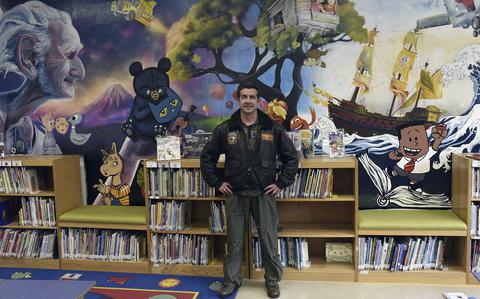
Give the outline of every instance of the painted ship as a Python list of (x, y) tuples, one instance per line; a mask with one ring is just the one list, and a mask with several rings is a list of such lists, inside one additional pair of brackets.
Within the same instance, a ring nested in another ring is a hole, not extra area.
[(357, 134), (361, 136), (367, 136), (378, 135), (386, 133), (396, 135), (396, 128), (405, 123), (413, 121), (422, 121), (426, 124), (434, 124), (440, 116), (440, 110), (434, 105), (423, 107), (418, 106), (420, 100), (427, 99), (432, 100), (442, 98), (441, 71), (429, 72), (427, 63), (421, 70), (418, 81), (412, 93), (407, 92), (409, 76), (417, 56), (417, 42), (419, 34), (413, 31), (407, 32), (403, 40), (403, 46), (396, 59), (393, 68), (390, 89), (392, 93), (390, 108), (388, 114), (384, 114), (368, 111), (367, 107), (361, 103), (366, 101), (365, 96), (369, 93), (372, 79), (372, 71), (375, 36), (379, 32), (375, 29), (369, 32), (368, 42), (363, 48), (356, 62), (356, 69), (353, 82), (354, 88), (353, 94), (349, 100), (329, 96), (328, 109), (330, 117), (338, 128), (342, 128), (349, 134)]

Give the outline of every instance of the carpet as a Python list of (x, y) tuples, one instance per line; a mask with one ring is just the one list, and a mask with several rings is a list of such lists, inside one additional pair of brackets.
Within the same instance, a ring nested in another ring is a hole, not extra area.
[[(85, 297), (87, 299), (205, 299), (218, 298), (217, 292), (224, 278), (212, 277), (184, 276), (151, 274), (123, 273), (107, 272), (64, 270), (53, 270), (22, 268), (0, 268), (0, 279), (19, 279), (54, 280), (59, 279), (95, 281), (96, 283), (95, 287), (90, 290)], [(237, 292), (236, 291), (228, 298), (232, 299), (235, 298)]]

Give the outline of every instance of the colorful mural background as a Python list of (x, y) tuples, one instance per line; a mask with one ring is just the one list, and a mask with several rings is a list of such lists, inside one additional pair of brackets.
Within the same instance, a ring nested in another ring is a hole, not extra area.
[[(154, 143), (150, 138), (128, 139), (122, 130), (122, 124), (127, 120), (134, 105), (135, 92), (130, 67), (137, 60), (146, 68), (156, 67), (161, 57), (169, 57), (173, 66), (167, 71), (171, 88), (183, 102), (183, 115), (191, 104), (199, 108), (191, 121), (191, 129), (211, 130), (214, 125), (227, 118), (237, 107), (233, 93), (238, 83), (248, 81), (260, 84), (260, 94), (263, 98), (262, 106), (289, 129), (291, 120), (302, 119), (307, 126), (317, 130), (317, 145), (321, 147), (320, 137), (333, 126), (331, 108), (334, 100), (351, 99), (357, 86), (361, 88), (356, 102), (370, 112), (388, 115), (392, 101), (391, 81), (398, 54), (405, 45), (405, 34), (417, 27), (417, 20), (447, 13), (451, 7), (459, 6), (462, 13), (445, 17), (453, 23), (419, 30), (415, 50), (416, 58), (406, 82), (406, 91), (414, 95), (422, 69), (432, 74), (442, 70), (442, 95), (418, 100), (419, 107), (435, 106), (439, 122), (445, 124), (448, 134), (439, 144), (439, 153), (431, 158), (432, 166), (422, 182), (420, 191), (412, 190), (406, 177), (392, 176), (389, 170), (396, 163), (388, 157), (399, 145), (396, 135), (346, 134), (346, 152), (360, 157), (360, 206), (364, 208), (393, 207), (448, 207), (450, 192), (449, 153), (457, 151), (478, 151), (477, 123), (478, 83), (479, 72), (474, 66), (479, 60), (480, 49), (473, 27), (463, 28), (463, 24), (471, 25), (475, 18), (475, 1), (455, 1), (408, 0), (396, 3), (387, 0), (323, 1), (298, 0), (272, 1), (206, 1), (202, 0), (112, 1), (92, 1), (41, 1), (47, 5), (66, 12), (71, 18), (73, 27), (50, 26), (47, 33), (54, 37), (51, 44), (58, 46), (58, 51), (40, 51), (32, 46), (37, 40), (23, 39), (20, 53), (16, 36), (1, 46), (8, 50), (0, 60), (0, 112), (7, 151), (13, 147), (20, 153), (23, 149), (30, 153), (60, 151), (65, 154), (80, 153), (85, 156), (89, 203), (100, 202), (99, 191), (94, 186), (104, 177), (99, 170), (102, 163), (102, 149), (109, 152), (114, 142), (123, 161), (122, 182), (131, 185), (130, 205), (144, 204), (135, 175), (140, 159), (154, 156)], [(1, 24), (10, 23), (9, 12), (23, 2), (0, 0)], [(12, 59), (17, 69), (5, 63), (5, 57), (19, 53), (23, 59)], [(55, 128), (41, 123), (49, 113), (53, 113)], [(370, 44), (372, 54), (359, 62), (363, 49)], [(289, 10), (294, 4), (304, 8), (295, 15)], [(31, 141), (31, 147), (19, 141), (21, 136)], [(9, 34), (0, 27), (0, 40)], [(409, 109), (398, 110), (398, 116), (407, 113)], [(379, 32), (373, 37), (367, 33), (375, 29)], [(368, 94), (364, 84), (368, 74)], [(398, 99), (393, 110), (401, 106)], [(309, 126), (313, 116), (316, 122)]]

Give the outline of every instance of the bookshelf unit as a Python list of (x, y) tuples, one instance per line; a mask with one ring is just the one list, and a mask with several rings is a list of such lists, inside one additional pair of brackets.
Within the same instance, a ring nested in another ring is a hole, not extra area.
[(472, 216), (472, 204), (479, 205), (480, 198), (476, 197), (472, 189), (474, 188), (475, 180), (473, 176), (473, 169), (480, 167), (480, 161), (473, 158), (468, 157), (468, 154), (453, 154), (452, 165), (452, 209), (455, 202), (455, 208), (466, 214), (465, 220), (468, 226), (466, 240), (466, 247), (464, 251), (465, 257), (465, 270), (467, 274), (467, 283), (470, 284), (480, 285), (480, 282), (475, 278), (471, 272), (472, 262), (472, 249), (474, 242), (479, 240), (480, 238), (471, 232)]
[[(352, 248), (356, 248), (356, 212), (358, 201), (357, 161), (355, 157), (346, 156), (346, 157), (332, 159), (325, 157), (317, 157), (309, 159), (300, 160), (299, 171), (307, 171), (311, 169), (331, 169), (333, 180), (331, 195), (323, 198), (308, 197), (278, 198), (277, 205), (279, 220), (279, 237), (305, 238), (308, 243), (309, 259), (311, 263), (310, 267), (299, 270), (293, 267), (284, 267), (283, 276), (284, 280), (339, 281), (355, 281), (356, 259), (354, 253), (352, 263), (340, 263), (326, 262), (326, 242), (352, 243)], [(250, 254), (250, 277), (254, 279), (262, 279), (264, 275), (263, 269), (253, 268), (253, 254)], [(249, 239), (252, 240), (252, 231), (250, 230), (251, 235)], [(252, 251), (252, 243), (248, 247)]]
[[(5, 225), (0, 226), (1, 230), (10, 229), (15, 229), (24, 230), (29, 232), (38, 231), (52, 232), (56, 234), (54, 245), (54, 252), (60, 253), (60, 229), (58, 219), (59, 215), (70, 209), (75, 205), (80, 204), (82, 200), (80, 172), (80, 158), (77, 156), (61, 155), (63, 156), (10, 156), (0, 160), (0, 166), (2, 170), (16, 169), (18, 170), (22, 167), (27, 170), (31, 169), (35, 169), (38, 182), (39, 191), (35, 192), (28, 192), (25, 190), (21, 193), (10, 192), (0, 193), (0, 198), (12, 201), (15, 207), (10, 210), (11, 215), (17, 216), (18, 212), (21, 207), (20, 202), (22, 198), (34, 197), (47, 198), (53, 199), (55, 216), (55, 222), (52, 226), (30, 225), (20, 225), (18, 218)], [(53, 258), (0, 258), (0, 267), (15, 267), (26, 268), (28, 267), (50, 269), (60, 269), (61, 265), (61, 260), (58, 256)], [(1, 189), (4, 190), (7, 183), (3, 176)]]
[[(411, 211), (403, 210), (395, 211), (394, 217), (396, 222), (400, 219), (404, 223), (409, 222), (417, 224), (418, 218), (423, 217), (431, 212), (438, 213), (435, 220), (429, 224), (430, 228), (411, 228), (392, 228), (386, 223), (384, 228), (366, 229), (358, 229), (358, 237), (378, 237), (382, 239), (392, 237), (398, 238), (405, 237), (412, 237), (413, 239), (434, 238), (446, 240), (443, 255), (443, 270), (411, 270), (407, 271), (371, 270), (357, 271), (357, 281), (362, 282), (403, 283), (461, 284), (465, 284), (469, 279), (470, 257), (470, 237), (468, 230), (470, 201), (468, 192), (471, 190), (464, 184), (470, 179), (471, 163), (466, 158), (453, 154), (451, 210), (419, 210), (417, 216), (412, 217)], [(443, 223), (451, 220), (455, 217), (455, 223), (461, 223), (463, 227), (444, 227)], [(357, 248), (357, 255), (359, 255), (359, 248)], [(358, 223), (362, 222), (361, 216)], [(393, 212), (386, 210), (385, 213)]]
[[(151, 273), (162, 274), (192, 275), (215, 276), (223, 276), (223, 260), (226, 249), (226, 232), (212, 232), (209, 228), (209, 217), (211, 216), (210, 205), (213, 202), (219, 203), (225, 200), (222, 196), (215, 195), (212, 187), (208, 196), (201, 195), (185, 196), (171, 196), (153, 195), (151, 194), (155, 187), (151, 189), (152, 183), (151, 171), (155, 172), (154, 180), (159, 181), (156, 171), (163, 168), (173, 170), (171, 171), (186, 169), (199, 172), (200, 164), (199, 159), (184, 159), (174, 161), (165, 161), (147, 160), (143, 161), (144, 166), (145, 188), (145, 196), (147, 219), (147, 230), (148, 254), (150, 262), (150, 269)], [(151, 261), (153, 247), (152, 242), (152, 238), (154, 234), (159, 235), (186, 235), (192, 237), (199, 236), (207, 238), (209, 246), (208, 251), (209, 260), (208, 264), (174, 263), (155, 263)], [(190, 223), (185, 225), (184, 229), (178, 230), (158, 229), (150, 226), (151, 221), (150, 210), (151, 206), (159, 202), (170, 201), (188, 201), (191, 206)], [(248, 278), (248, 268), (245, 262), (242, 266), (243, 277)], [(245, 248), (245, 256), (248, 256), (247, 245), (248, 244), (246, 239)], [(204, 180), (197, 178), (196, 182), (197, 186)], [(223, 169), (223, 162), (219, 162), (217, 166)], [(192, 190), (197, 191), (198, 188), (193, 187)], [(203, 183), (205, 187), (207, 183)]]

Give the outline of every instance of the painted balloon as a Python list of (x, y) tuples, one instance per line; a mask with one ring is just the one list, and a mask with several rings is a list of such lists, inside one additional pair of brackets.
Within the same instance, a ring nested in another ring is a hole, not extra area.
[(205, 113), (207, 117), (208, 115), (208, 111), (209, 113), (210, 108), (208, 104), (204, 104), (202, 107), (202, 109)]
[(223, 85), (221, 84), (213, 84), (209, 86), (209, 96), (214, 99), (217, 100), (221, 100), (224, 98), (225, 94), (225, 89)]

